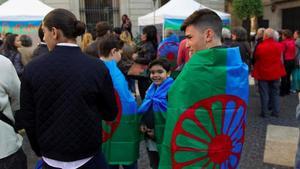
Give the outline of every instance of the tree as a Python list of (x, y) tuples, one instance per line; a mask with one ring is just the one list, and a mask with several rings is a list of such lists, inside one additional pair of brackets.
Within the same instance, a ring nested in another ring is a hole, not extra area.
[(246, 21), (246, 28), (249, 33), (250, 33), (251, 22), (250, 19), (252, 17), (258, 17), (263, 15), (263, 7), (262, 0), (233, 0), (233, 11), (236, 16), (241, 19)]

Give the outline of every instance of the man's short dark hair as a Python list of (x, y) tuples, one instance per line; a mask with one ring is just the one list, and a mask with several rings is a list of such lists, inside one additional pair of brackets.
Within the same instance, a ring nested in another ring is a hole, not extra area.
[(158, 65), (162, 67), (167, 71), (165, 72), (169, 72), (171, 68), (171, 64), (170, 63), (167, 59), (163, 58), (158, 58), (160, 59), (156, 59), (149, 63), (149, 69), (154, 66), (157, 65)]
[(104, 38), (101, 38), (98, 44), (98, 50), (100, 50), (101, 55), (105, 57), (108, 57), (110, 53), (110, 51), (114, 48), (116, 48), (118, 50), (122, 49), (124, 43), (120, 40), (118, 36), (113, 34), (108, 34), (104, 36), (102, 37)]
[(100, 23), (99, 21), (96, 25), (96, 35), (97, 37), (101, 37), (104, 36), (107, 32), (112, 30), (112, 28), (109, 24), (108, 22), (102, 21)]
[(21, 35), (20, 37), (21, 45), (25, 47), (31, 47), (32, 45), (32, 38), (30, 36), (23, 34), (25, 35)]
[(213, 30), (217, 36), (221, 38), (222, 30), (222, 21), (220, 17), (213, 11), (208, 9), (201, 9), (196, 11), (186, 19), (181, 27), (181, 31), (185, 31), (188, 26), (193, 25), (198, 28), (202, 30), (209, 28)]

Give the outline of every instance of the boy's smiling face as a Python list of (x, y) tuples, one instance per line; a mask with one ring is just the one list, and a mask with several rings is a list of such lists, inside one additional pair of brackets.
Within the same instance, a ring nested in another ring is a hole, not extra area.
[(154, 84), (159, 86), (159, 85), (163, 83), (163, 82), (169, 75), (169, 73), (160, 65), (154, 65), (149, 69), (150, 73), (150, 78), (153, 82)]

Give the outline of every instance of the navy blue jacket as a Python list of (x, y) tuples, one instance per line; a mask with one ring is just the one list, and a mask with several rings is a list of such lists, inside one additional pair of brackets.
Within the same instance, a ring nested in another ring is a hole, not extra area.
[(42, 57), (35, 59), (26, 66), (21, 81), (21, 109), (17, 114), (18, 123), (25, 128), (32, 147), (37, 155), (60, 161), (74, 161), (92, 156), (96, 154), (100, 151), (102, 134), (101, 127), (101, 120), (114, 120), (118, 112), (111, 78), (107, 69), (103, 62), (99, 59), (93, 59), (82, 53), (79, 47), (60, 46), (56, 46), (53, 51)]

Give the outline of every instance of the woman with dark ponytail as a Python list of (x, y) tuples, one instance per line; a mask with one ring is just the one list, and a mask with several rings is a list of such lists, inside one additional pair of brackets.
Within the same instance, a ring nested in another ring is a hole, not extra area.
[(107, 164), (101, 151), (101, 120), (113, 121), (118, 113), (112, 82), (109, 73), (104, 64), (101, 60), (91, 58), (84, 54), (76, 43), (76, 37), (82, 35), (85, 31), (85, 24), (77, 20), (74, 14), (64, 9), (55, 9), (45, 16), (42, 27), (44, 34), (44, 39), (50, 52), (46, 55), (38, 58), (29, 63), (25, 68), (22, 78), (21, 91), (21, 113), (17, 113), (18, 121), (17, 121), (20, 126), (25, 128), (32, 147), (36, 154), (43, 158), (43, 169), (53, 169), (57, 168), (72, 169), (78, 168), (83, 169), (92, 169), (107, 168)]

